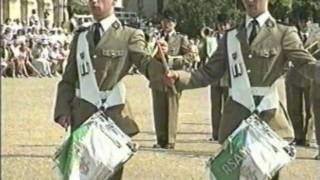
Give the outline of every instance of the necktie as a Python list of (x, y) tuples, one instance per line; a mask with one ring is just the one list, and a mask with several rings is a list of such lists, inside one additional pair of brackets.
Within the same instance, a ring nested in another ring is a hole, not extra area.
[(102, 28), (100, 23), (95, 23), (94, 26), (94, 42), (95, 46), (98, 44), (101, 38), (101, 34), (100, 29)]
[(162, 39), (163, 37), (165, 41), (168, 42), (169, 38), (169, 37), (168, 33), (162, 32), (161, 35)]
[(256, 36), (257, 34), (258, 29), (259, 25), (257, 20), (255, 19), (254, 18), (251, 22), (252, 28), (250, 35), (248, 41), (249, 39), (249, 44), (251, 44)]
[(304, 33), (303, 36), (302, 40), (303, 44), (305, 44), (307, 40), (308, 37), (307, 34)]
[(166, 34), (165, 37), (165, 41), (168, 42), (169, 40), (169, 34)]

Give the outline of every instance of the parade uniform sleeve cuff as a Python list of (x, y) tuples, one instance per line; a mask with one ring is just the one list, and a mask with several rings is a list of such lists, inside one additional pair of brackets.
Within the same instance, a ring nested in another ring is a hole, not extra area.
[(71, 109), (69, 108), (65, 108), (67, 107), (60, 108), (56, 107), (54, 115), (54, 121), (57, 122), (58, 118), (64, 115), (71, 115)]
[(182, 90), (185, 89), (190, 82), (191, 77), (191, 73), (184, 71), (175, 71), (178, 73), (179, 77), (179, 78), (176, 83), (176, 87), (178, 90)]

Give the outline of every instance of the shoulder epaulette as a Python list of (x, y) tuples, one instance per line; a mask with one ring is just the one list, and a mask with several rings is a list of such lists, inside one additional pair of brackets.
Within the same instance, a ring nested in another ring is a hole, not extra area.
[(175, 32), (175, 34), (173, 35), (180, 37), (184, 38), (189, 36), (185, 35), (187, 34), (183, 34), (179, 32)]
[(279, 24), (287, 26), (291, 26), (291, 25), (282, 21), (277, 20), (276, 23)]
[(116, 30), (120, 28), (121, 26), (121, 22), (119, 21), (115, 21), (112, 25), (112, 27), (116, 29)]

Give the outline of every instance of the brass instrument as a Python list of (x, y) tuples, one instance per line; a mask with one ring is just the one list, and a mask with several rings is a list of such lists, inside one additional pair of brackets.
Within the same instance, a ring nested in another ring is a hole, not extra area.
[(211, 28), (207, 26), (206, 26), (202, 28), (200, 32), (200, 33), (203, 38), (210, 36), (212, 36), (214, 32), (215, 31)]
[(308, 46), (307, 45), (306, 50), (308, 50), (311, 54), (312, 55), (316, 55), (314, 54), (320, 53), (320, 39), (316, 41), (315, 41)]
[(309, 28), (309, 38), (308, 36), (306, 44), (307, 46), (305, 47), (314, 57), (315, 55), (318, 59), (320, 56), (320, 29), (319, 24), (315, 23), (313, 24), (311, 24)]

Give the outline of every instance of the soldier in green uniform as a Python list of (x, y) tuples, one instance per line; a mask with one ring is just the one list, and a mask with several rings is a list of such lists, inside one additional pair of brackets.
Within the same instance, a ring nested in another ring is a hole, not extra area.
[(318, 151), (316, 156), (315, 157), (316, 160), (320, 160), (320, 92), (320, 85), (313, 82), (311, 86), (311, 103), (313, 116), (314, 124), (315, 122), (316, 139), (318, 147)]
[[(320, 84), (320, 77), (316, 74), (320, 72), (320, 66), (311, 54), (304, 48), (295, 28), (277, 23), (275, 19), (269, 14), (268, 7), (269, 0), (242, 0), (246, 13), (245, 21), (235, 29), (229, 32), (235, 33), (234, 41), (240, 44), (240, 54), (228, 54), (227, 44), (231, 46), (234, 43), (226, 43), (226, 40), (220, 41), (217, 50), (208, 63), (196, 71), (190, 73), (183, 71), (170, 71), (164, 78), (165, 83), (169, 85), (174, 83), (178, 89), (189, 89), (203, 87), (221, 79), (226, 71), (230, 71), (229, 79), (235, 80), (241, 74), (246, 73), (249, 81), (256, 106), (260, 105), (264, 93), (262, 89), (273, 87), (273, 93), (272, 97), (278, 99), (272, 108), (267, 108), (257, 112), (262, 119), (267, 122), (274, 131), (283, 138), (293, 138), (293, 133), (286, 115), (284, 81), (283, 76), (290, 60), (297, 70), (308, 78), (313, 79)], [(245, 119), (251, 115), (251, 111), (245, 105), (234, 100), (234, 95), (230, 96), (226, 102), (223, 113), (219, 133), (219, 142), (223, 143), (230, 134), (236, 129), (243, 119)], [(227, 63), (242, 55), (243, 63), (230, 67)], [(247, 68), (244, 72), (243, 64)], [(224, 38), (228, 37), (229, 31), (228, 32)], [(237, 84), (238, 87), (242, 84)], [(234, 58), (229, 60), (227, 58)], [(272, 103), (275, 101), (268, 101)]]
[[(307, 127), (306, 127), (309, 122), (311, 117), (310, 98), (310, 85), (311, 81), (298, 72), (292, 65), (287, 73), (286, 80), (287, 106), (288, 112), (294, 129), (295, 141), (295, 145), (305, 145), (306, 141)], [(307, 42), (308, 30), (307, 26), (308, 18), (301, 15), (297, 23), (297, 27), (299, 36), (304, 45)]]
[[(228, 96), (228, 84), (227, 73), (226, 73), (223, 78), (219, 81), (213, 83), (210, 87), (210, 93), (211, 107), (212, 137), (211, 141), (216, 141), (218, 140), (218, 136), (219, 128), (222, 116), (222, 111), (223, 113), (225, 103)], [(222, 33), (222, 34), (227, 30), (226, 26), (222, 25), (226, 23), (226, 19), (221, 17), (226, 17), (222, 14), (220, 14), (218, 19), (220, 19), (218, 25), (217, 25), (221, 31), (216, 33)], [(217, 36), (218, 41), (220, 41), (222, 37)]]
[[(139, 30), (124, 26), (120, 22), (114, 14), (114, 6), (117, 0), (89, 0), (88, 4), (95, 20), (94, 24), (87, 28), (82, 29), (77, 32), (73, 39), (66, 69), (61, 81), (59, 82), (54, 115), (54, 120), (63, 127), (66, 128), (71, 125), (71, 132), (76, 129), (89, 117), (97, 111), (97, 107), (89, 102), (84, 100), (77, 95), (76, 90), (81, 90), (79, 84), (80, 78), (93, 74), (101, 94), (113, 88), (127, 73), (132, 64), (136, 66), (142, 74), (144, 74), (151, 82), (155, 81), (159, 82), (159, 79), (154, 79), (157, 77), (161, 78), (161, 75), (156, 76), (158, 69), (162, 67), (160, 62), (152, 59), (152, 57), (145, 52), (145, 41), (143, 32)], [(105, 110), (105, 113), (129, 136), (137, 133), (137, 128), (130, 118), (124, 112), (124, 104), (113, 106)], [(77, 58), (88, 57), (92, 64), (93, 69), (87, 68), (79, 68)], [(122, 168), (111, 178), (112, 179), (121, 179), (122, 173)], [(85, 48), (86, 52), (79, 49), (83, 44), (87, 44), (89, 48)], [(161, 49), (167, 53), (167, 47), (164, 43)], [(90, 87), (85, 87), (83, 93)], [(84, 71), (93, 72), (95, 73), (88, 73)]]
[[(160, 83), (155, 84), (151, 82), (149, 87), (152, 89), (153, 109), (154, 120), (157, 142), (153, 147), (156, 148), (160, 148), (173, 149), (175, 145), (176, 135), (177, 131), (177, 127), (179, 104), (179, 100), (181, 96), (181, 92), (179, 91), (175, 94), (169, 89)], [(168, 64), (170, 69), (177, 70), (181, 70), (186, 64), (186, 57), (188, 46), (188, 41), (186, 37), (179, 33), (175, 31), (176, 20), (172, 12), (168, 10), (164, 12), (164, 17), (161, 22), (161, 26), (160, 35), (168, 44)]]
[(208, 140), (213, 141), (217, 141), (218, 139), (219, 129), (223, 111), (226, 100), (228, 96), (228, 86), (227, 75), (225, 75), (221, 80), (211, 84), (210, 89), (211, 112), (211, 119), (212, 133), (212, 137)]
[[(210, 92), (211, 114), (211, 123), (212, 131), (211, 136), (208, 141), (214, 141), (218, 140), (218, 135), (219, 127), (225, 101), (228, 95), (228, 83), (224, 77), (221, 81), (214, 82), (210, 87)], [(202, 64), (205, 64), (211, 57), (216, 50), (218, 41), (220, 40), (218, 36), (214, 36), (214, 32), (211, 28), (205, 27), (201, 30), (202, 41), (200, 44), (199, 48), (200, 56)]]
[[(311, 81), (311, 96), (310, 100), (311, 104), (312, 121), (309, 123), (315, 123), (310, 125), (315, 127), (316, 142), (318, 146), (318, 151), (316, 156), (315, 157), (316, 160), (320, 160), (320, 92), (320, 84), (318, 84), (314, 81)], [(312, 38), (312, 35), (309, 39), (308, 37), (307, 47), (308, 49), (317, 60), (320, 61), (320, 40), (319, 33), (320, 35), (320, 30), (319, 26), (314, 34), (313, 32), (314, 38)], [(317, 76), (320, 76), (320, 74), (317, 74)]]

